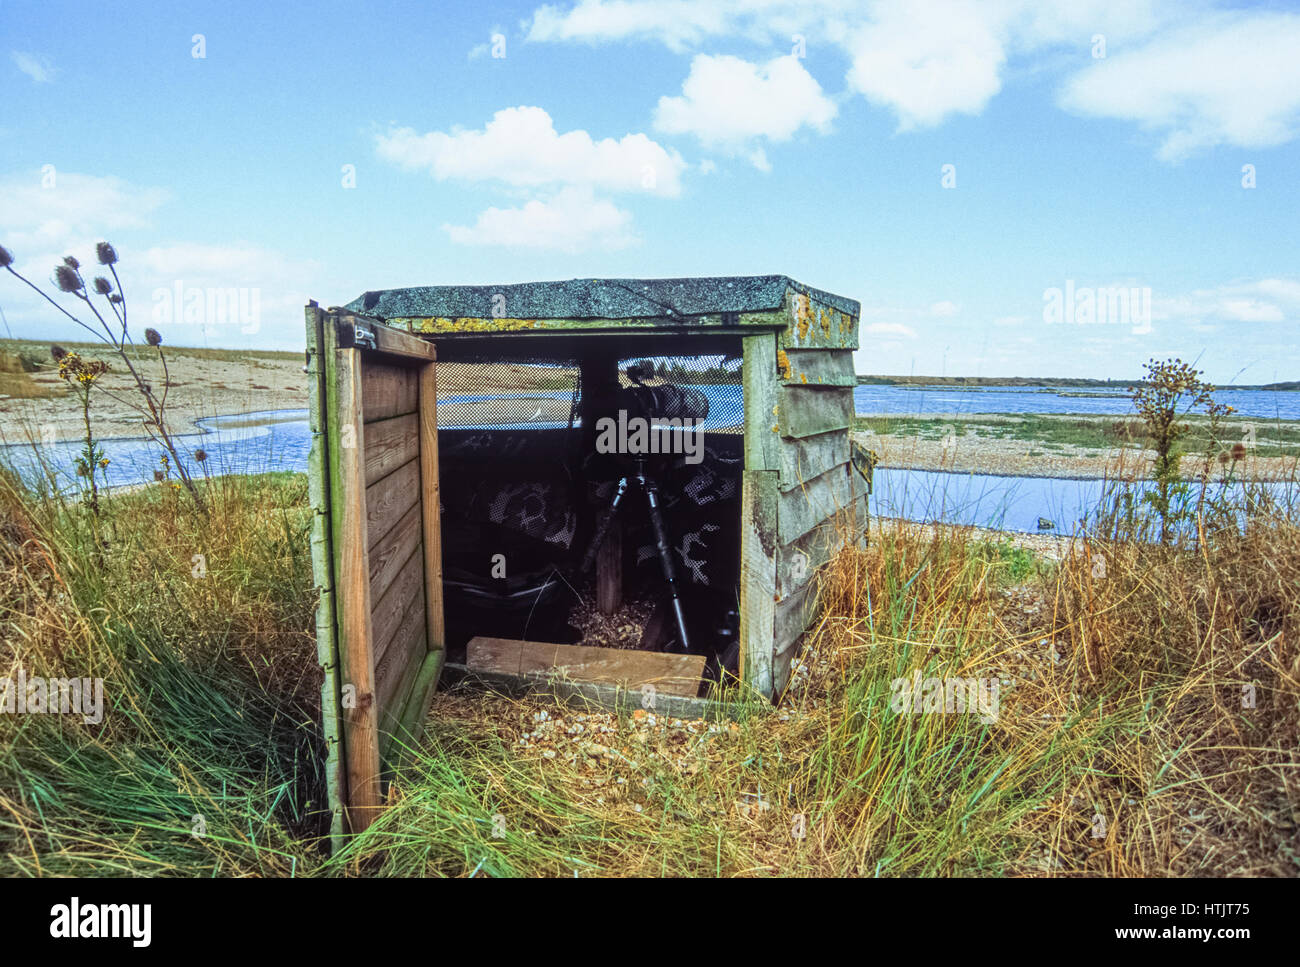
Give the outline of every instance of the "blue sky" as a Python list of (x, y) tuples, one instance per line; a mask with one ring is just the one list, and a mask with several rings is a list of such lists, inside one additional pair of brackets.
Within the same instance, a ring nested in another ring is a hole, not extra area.
[[(1282, 4), (945, 2), (896, 4), (839, 0), (592, 0), (576, 4), (321, 4), (313, 9), (247, 3), (151, 5), (5, 2), (0, 24), (0, 238), (24, 272), (41, 280), (67, 251), (89, 262), (97, 238), (113, 240), (138, 324), (148, 315), (172, 344), (299, 348), (305, 299), (340, 305), (368, 288), (437, 283), (505, 283), (548, 278), (782, 273), (862, 301), (861, 373), (1132, 377), (1150, 355), (1196, 358), (1219, 383), (1300, 379), (1300, 149), (1300, 10)], [(1068, 286), (1074, 295), (1137, 290), (1130, 316), (1104, 322), (1048, 321), (1048, 292)], [(0, 308), (13, 335), (70, 338), (73, 334), (8, 276), (0, 278)], [(245, 318), (166, 316), (177, 284), (183, 291), (244, 290)]]

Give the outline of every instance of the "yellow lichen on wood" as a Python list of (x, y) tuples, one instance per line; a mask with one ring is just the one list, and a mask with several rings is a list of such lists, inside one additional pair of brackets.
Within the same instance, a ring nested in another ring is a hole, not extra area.
[(539, 320), (533, 319), (459, 317), (455, 318), (441, 317), (434, 317), (412, 320), (389, 320), (393, 321), (407, 321), (424, 333), (469, 332), (497, 332), (527, 330), (539, 327)]
[(803, 293), (797, 293), (794, 298), (794, 306), (795, 328), (798, 334), (798, 343), (806, 342), (811, 324), (811, 309), (809, 297)]
[(783, 379), (790, 379), (792, 372), (792, 367), (787, 354), (783, 349), (778, 349), (777, 356), (778, 366)]

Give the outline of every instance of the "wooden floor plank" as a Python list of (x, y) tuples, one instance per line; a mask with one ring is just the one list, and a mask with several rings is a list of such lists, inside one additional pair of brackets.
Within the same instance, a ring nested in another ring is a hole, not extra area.
[(686, 655), (475, 636), (467, 645), (467, 666), (470, 670), (525, 677), (542, 677), (552, 674), (574, 680), (615, 684), (635, 690), (649, 684), (662, 694), (692, 697), (698, 693), (706, 659), (697, 655)]

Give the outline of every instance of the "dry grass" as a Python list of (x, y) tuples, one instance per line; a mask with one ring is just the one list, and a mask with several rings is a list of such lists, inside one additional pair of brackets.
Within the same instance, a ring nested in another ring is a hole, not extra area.
[[(681, 723), (454, 690), (438, 694), (423, 745), (392, 786), (390, 809), (340, 855), (326, 860), (318, 839), (322, 796), (304, 479), (288, 476), (211, 482), (212, 521), (205, 525), (173, 490), (156, 486), (111, 498), (104, 549), (88, 544), (79, 506), (0, 487), (0, 622), (6, 671), (104, 676), (112, 709), (98, 730), (66, 717), (0, 716), (0, 867), (13, 874), (331, 875), (915, 875), (934, 876), (1297, 875), (1300, 532), (1293, 523), (1258, 517), (1245, 535), (1224, 531), (1181, 547), (1078, 540), (1062, 560), (1047, 563), (968, 531), (895, 524), (835, 558), (820, 577), (825, 607), (779, 706), (745, 705), (735, 723)], [(890, 706), (895, 679), (930, 677), (995, 679), (1002, 683), (996, 716), (899, 712)], [(204, 554), (206, 576), (194, 576), (195, 554)], [(191, 834), (194, 815), (205, 819), (205, 836)], [(1246, 685), (1254, 687), (1254, 708), (1242, 706)]]

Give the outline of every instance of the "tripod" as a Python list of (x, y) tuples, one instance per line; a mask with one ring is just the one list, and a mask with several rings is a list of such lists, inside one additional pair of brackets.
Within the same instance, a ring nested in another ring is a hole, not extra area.
[(656, 548), (669, 594), (683, 652), (689, 652), (689, 645), (684, 612), (677, 586), (675, 570), (655, 479), (646, 473), (644, 458), (637, 458), (635, 472), (621, 477), (607, 513), (598, 526), (581, 564), (581, 572), (586, 573), (594, 562), (595, 558), (622, 506), (625, 497), (634, 484), (647, 496), (648, 514), (654, 533)]

